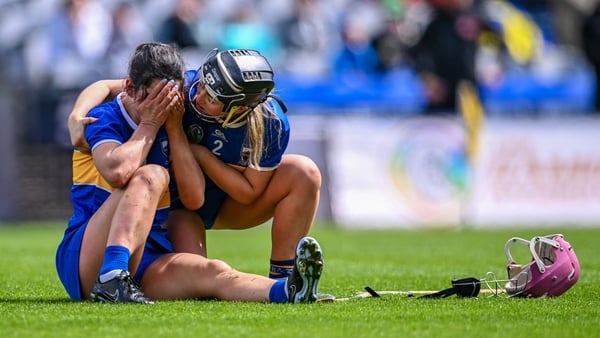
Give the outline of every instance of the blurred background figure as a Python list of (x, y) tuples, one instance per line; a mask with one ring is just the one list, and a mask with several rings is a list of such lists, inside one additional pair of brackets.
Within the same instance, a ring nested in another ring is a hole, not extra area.
[(475, 70), (475, 60), (477, 49), (477, 41), (480, 31), (480, 25), (474, 13), (474, 0), (428, 0), (432, 10), (431, 19), (421, 37), (411, 51), (415, 68), (423, 82), (424, 89), (427, 102), (426, 112), (434, 114), (443, 113), (456, 113), (456, 92), (458, 84), (461, 80), (466, 80), (472, 83), (476, 83)]
[(344, 15), (341, 21), (340, 26), (341, 46), (334, 57), (333, 66), (333, 71), (337, 77), (348, 83), (356, 83), (366, 79), (377, 70), (379, 63), (379, 57), (375, 48), (371, 42), (374, 30), (366, 12), (361, 13), (357, 11)]
[(410, 66), (410, 60), (409, 49), (414, 46), (421, 35), (429, 19), (429, 9), (424, 1), (418, 0), (381, 0), (380, 5), (382, 9), (382, 24), (374, 35), (372, 43), (377, 53), (379, 62), (377, 68), (381, 72), (387, 72), (399, 67), (405, 67)]
[[(24, 199), (6, 211), (31, 216), (29, 205), (43, 205), (38, 214), (61, 213), (61, 201), (51, 189), (65, 185), (52, 180), (70, 180), (70, 177), (50, 177), (59, 151), (71, 150), (65, 119), (77, 93), (97, 79), (120, 78), (127, 72), (127, 60), (132, 47), (144, 41), (160, 41), (178, 44), (189, 68), (198, 67), (213, 48), (254, 48), (270, 59), (277, 77), (277, 92), (289, 108), (289, 115), (309, 115), (326, 120), (332, 115), (386, 115), (402, 117), (456, 112), (455, 87), (459, 80), (472, 81), (476, 87), (487, 116), (506, 118), (582, 117), (600, 109), (598, 63), (597, 0), (218, 0), (0, 0), (0, 58), (2, 131), (5, 146), (3, 156), (20, 166), (10, 174), (2, 174), (1, 182), (19, 182)], [(312, 128), (317, 144), (327, 141), (319, 128)]]
[[(35, 102), (33, 108), (30, 128), (33, 142), (47, 142), (70, 143), (65, 136), (64, 123), (75, 94), (85, 85), (103, 73), (107, 66), (104, 58), (108, 49), (112, 33), (112, 21), (110, 13), (98, 0), (64, 0), (59, 8), (49, 20), (34, 30), (25, 43), (25, 67)], [(47, 128), (54, 125), (58, 128)]]
[(121, 2), (115, 5), (111, 11), (113, 27), (110, 41), (107, 53), (107, 61), (109, 65), (105, 71), (109, 78), (123, 78), (127, 73), (127, 67), (131, 51), (135, 49), (140, 43), (150, 41), (153, 39), (152, 31), (147, 22), (144, 18), (138, 5), (134, 0), (121, 0)]
[(238, 1), (237, 6), (233, 9), (231, 14), (225, 20), (220, 37), (220, 49), (231, 49), (244, 48), (257, 50), (273, 63), (278, 64), (281, 56), (280, 43), (276, 34), (266, 23), (258, 12), (252, 1), (247, 0)]
[(156, 36), (156, 40), (165, 43), (174, 43), (182, 49), (190, 47), (199, 48), (201, 44), (196, 27), (202, 15), (205, 5), (204, 0), (176, 0), (170, 15), (166, 17), (159, 27)]
[(583, 23), (581, 36), (582, 38), (582, 47), (589, 62), (593, 68), (595, 75), (595, 79), (596, 83), (595, 87), (594, 108), (597, 115), (600, 110), (600, 3), (598, 3), (595, 8), (585, 19)]
[(332, 19), (328, 17), (324, 9), (322, 0), (292, 0), (293, 4), (292, 13), (278, 25), (279, 38), (281, 42), (285, 62), (281, 62), (281, 71), (285, 73), (310, 77), (320, 77), (328, 73), (330, 69), (330, 62), (332, 51), (331, 47), (336, 45), (340, 42), (333, 38), (337, 33)]

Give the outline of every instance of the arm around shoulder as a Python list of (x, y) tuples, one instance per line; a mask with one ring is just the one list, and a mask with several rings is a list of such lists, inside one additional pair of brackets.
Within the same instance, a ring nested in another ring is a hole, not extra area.
[(84, 138), (84, 132), (85, 126), (96, 121), (98, 119), (86, 117), (89, 111), (94, 107), (102, 103), (106, 100), (115, 97), (118, 93), (122, 91), (122, 80), (99, 80), (86, 87), (79, 95), (69, 116), (67, 121), (71, 142), (73, 146), (82, 150), (89, 150)]

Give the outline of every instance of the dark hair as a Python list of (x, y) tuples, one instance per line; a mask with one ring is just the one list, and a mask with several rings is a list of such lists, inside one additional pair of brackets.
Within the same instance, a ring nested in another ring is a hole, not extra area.
[(184, 80), (185, 63), (176, 46), (160, 43), (143, 43), (136, 48), (130, 60), (128, 74), (133, 86), (134, 91), (144, 90), (150, 86), (152, 82), (157, 79), (178, 80)]

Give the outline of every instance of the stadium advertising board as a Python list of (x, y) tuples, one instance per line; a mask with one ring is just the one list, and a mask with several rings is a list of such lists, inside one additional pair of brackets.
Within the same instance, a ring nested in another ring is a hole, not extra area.
[(475, 225), (511, 225), (515, 224), (536, 225), (600, 225), (600, 120), (570, 120), (493, 121), (488, 122), (480, 140), (481, 153), (476, 163), (475, 177), (471, 186), (471, 196), (467, 214), (468, 222)]
[(383, 227), (446, 226), (460, 223), (464, 192), (467, 187), (469, 171), (464, 150), (464, 134), (461, 125), (451, 119), (435, 118), (398, 119), (346, 117), (341, 121), (330, 121), (332, 127), (327, 135), (327, 153), (332, 214), (335, 221), (346, 226), (379, 226)]
[(327, 182), (333, 220), (346, 227), (430, 227), (466, 225), (479, 226), (527, 225), (600, 225), (600, 122), (593, 120), (487, 120), (484, 125), (476, 158), (470, 159), (466, 157), (464, 128), (458, 119), (424, 118), (341, 117), (328, 120), (328, 131), (326, 135)]

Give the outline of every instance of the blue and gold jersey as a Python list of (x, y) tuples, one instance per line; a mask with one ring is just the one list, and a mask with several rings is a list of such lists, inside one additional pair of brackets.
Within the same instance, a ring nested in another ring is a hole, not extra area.
[[(86, 154), (75, 150), (73, 154), (73, 184), (71, 190), (71, 197), (75, 212), (69, 221), (69, 227), (84, 226), (105, 201), (114, 189), (101, 175), (95, 165), (91, 154)], [(97, 106), (88, 113), (88, 117), (98, 117), (98, 121), (86, 126), (85, 137), (92, 150), (102, 143), (111, 142), (123, 144), (130, 138), (137, 126), (124, 109), (120, 97), (116, 97), (113, 101)], [(165, 129), (161, 128), (158, 133), (155, 141), (151, 148), (146, 160), (146, 164), (156, 164), (168, 168), (169, 161), (168, 154), (168, 141)], [(160, 200), (153, 224), (155, 226), (161, 226), (166, 220), (170, 203), (170, 197), (167, 192)]]

